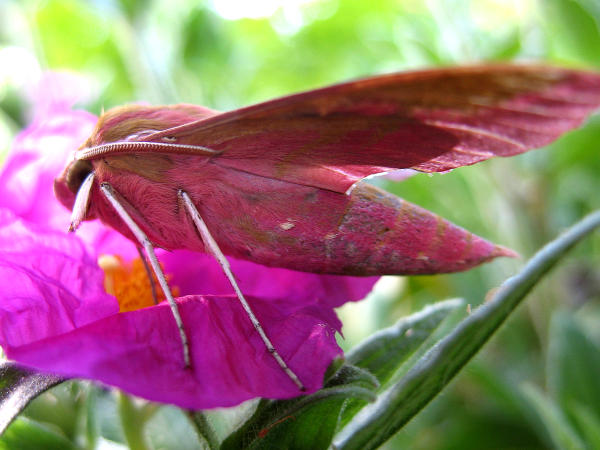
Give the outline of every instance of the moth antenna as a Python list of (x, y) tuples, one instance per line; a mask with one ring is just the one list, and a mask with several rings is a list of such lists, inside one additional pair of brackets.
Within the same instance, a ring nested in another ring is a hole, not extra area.
[(85, 179), (80, 186), (77, 192), (71, 216), (71, 220), (69, 228), (69, 232), (74, 232), (85, 218), (87, 214), (91, 195), (91, 191), (95, 177), (92, 171)]
[(153, 298), (153, 302), (156, 306), (158, 303), (158, 298), (155, 285), (152, 276), (151, 270), (146, 257), (143, 252), (141, 246), (136, 246), (138, 253), (143, 264), (150, 283), (152, 298)]
[(76, 151), (76, 158), (79, 160), (88, 160), (103, 156), (114, 154), (130, 153), (154, 151), (162, 151), (184, 154), (203, 155), (208, 157), (217, 156), (224, 152), (221, 150), (216, 150), (201, 146), (186, 144), (180, 144), (168, 142), (127, 141), (120, 141), (118, 142), (111, 142), (102, 144), (92, 147), (83, 148)]
[(133, 234), (144, 249), (154, 272), (171, 308), (180, 336), (182, 344), (184, 364), (186, 368), (190, 367), (190, 356), (188, 339), (184, 329), (183, 322), (176, 303), (173, 297), (164, 274), (160, 266), (153, 247), (150, 241), (146, 235), (134, 221), (117, 198), (118, 193), (114, 189), (109, 183), (103, 182), (100, 187), (101, 191)]
[(188, 194), (184, 191), (180, 189), (179, 194), (188, 213), (193, 221), (207, 248), (213, 255), (221, 266), (223, 271), (231, 284), (241, 304), (264, 343), (268, 351), (274, 358), (282, 369), (301, 391), (305, 391), (305, 387), (298, 377), (289, 367), (274, 347), (241, 291), (230, 268), (228, 261), (220, 249), (217, 243), (210, 233), (205, 223)]

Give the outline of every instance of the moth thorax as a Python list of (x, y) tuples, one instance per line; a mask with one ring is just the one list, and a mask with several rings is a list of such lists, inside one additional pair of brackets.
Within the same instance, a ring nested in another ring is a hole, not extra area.
[(72, 193), (77, 193), (81, 185), (88, 175), (93, 171), (93, 167), (91, 162), (86, 160), (75, 160), (70, 166), (67, 172), (66, 177), (66, 182), (67, 186)]

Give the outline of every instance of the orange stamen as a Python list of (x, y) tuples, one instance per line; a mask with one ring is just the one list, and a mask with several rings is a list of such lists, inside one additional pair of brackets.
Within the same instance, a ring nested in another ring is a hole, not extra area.
[[(98, 260), (98, 263), (105, 273), (104, 286), (105, 290), (108, 294), (113, 295), (117, 298), (120, 308), (120, 312), (131, 311), (154, 305), (151, 282), (154, 284), (158, 303), (166, 299), (162, 291), (154, 273), (151, 274), (151, 280), (149, 277), (142, 260), (138, 257), (129, 263), (124, 262), (120, 256), (110, 255), (101, 255)], [(178, 296), (179, 293), (177, 288), (173, 288), (172, 292), (174, 296)], [(166, 280), (170, 280), (169, 275)]]

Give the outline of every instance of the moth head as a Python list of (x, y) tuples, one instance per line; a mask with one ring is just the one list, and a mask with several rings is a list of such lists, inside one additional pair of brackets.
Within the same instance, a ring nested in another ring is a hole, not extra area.
[(112, 142), (131, 141), (144, 141), (146, 137), (155, 132), (172, 128), (209, 117), (217, 114), (217, 112), (200, 106), (185, 104), (177, 104), (165, 106), (130, 105), (114, 108), (105, 112), (99, 119), (94, 130), (82, 147), (89, 148)]
[[(102, 114), (89, 138), (81, 145), (80, 149), (91, 149), (106, 143), (129, 141), (143, 141), (145, 137), (152, 133), (210, 117), (218, 112), (199, 106), (184, 104), (176, 105), (162, 106), (130, 105), (111, 109)], [(75, 199), (82, 184), (89, 174), (93, 172), (93, 166), (91, 160), (77, 159), (77, 151), (75, 157), (70, 160), (61, 174), (55, 179), (54, 186), (55, 197), (66, 207), (72, 210), (75, 203)], [(93, 219), (90, 214), (85, 219)]]
[(59, 177), (56, 178), (54, 182), (54, 191), (55, 195), (60, 202), (64, 206), (72, 211), (74, 205), (76, 196), (83, 182), (89, 174), (93, 172), (93, 167), (91, 162), (87, 160), (72, 159), (67, 165)]

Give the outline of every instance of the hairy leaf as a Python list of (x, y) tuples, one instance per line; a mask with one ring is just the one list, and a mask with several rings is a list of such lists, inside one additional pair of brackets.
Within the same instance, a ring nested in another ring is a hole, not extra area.
[(51, 387), (61, 383), (64, 379), (57, 376), (37, 373), (31, 370), (21, 368), (12, 362), (5, 361), (0, 364), (0, 433), (2, 433), (8, 426), (28, 404), (33, 399)]
[(356, 416), (334, 441), (337, 449), (366, 449), (375, 448), (387, 440), (438, 394), (482, 346), (537, 283), (561, 258), (569, 249), (600, 225), (600, 211), (585, 218), (536, 254), (517, 275), (507, 280), (498, 290), (491, 300), (477, 309), (454, 330), (421, 358), (418, 362), (401, 380), (380, 396), (375, 404), (368, 406)]

